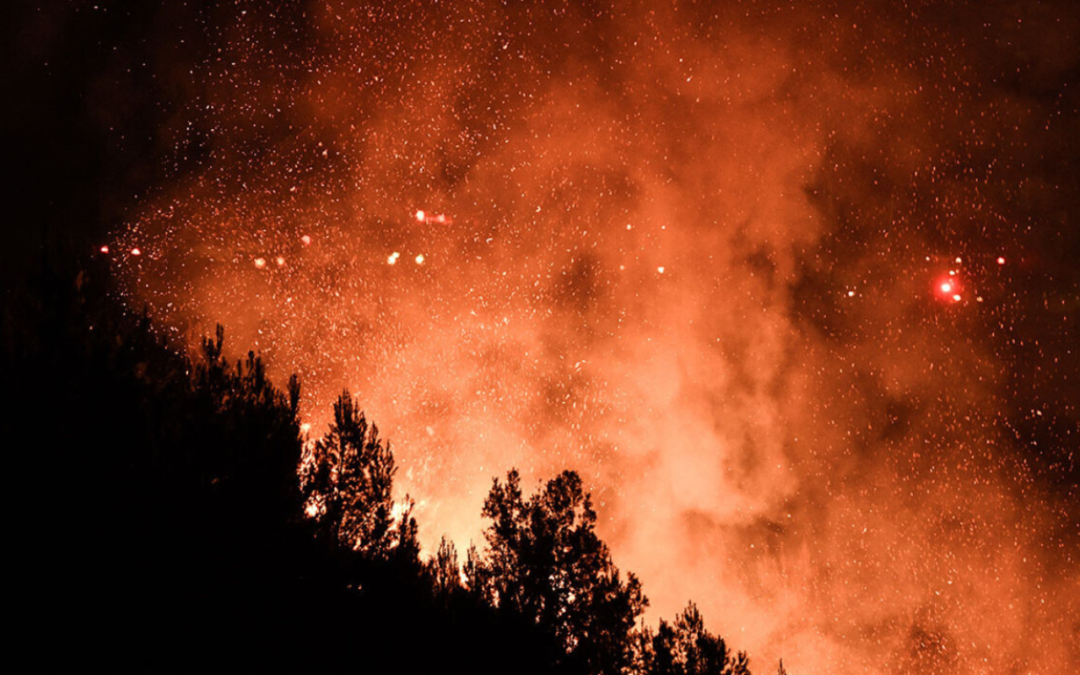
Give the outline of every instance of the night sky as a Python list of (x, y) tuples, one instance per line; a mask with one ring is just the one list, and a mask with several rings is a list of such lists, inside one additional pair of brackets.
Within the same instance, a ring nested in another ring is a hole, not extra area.
[(463, 548), (480, 538), (480, 506), (493, 477), (518, 466), (529, 489), (565, 468), (582, 473), (617, 565), (641, 576), (653, 621), (697, 600), (709, 625), (763, 667), (781, 657), (792, 673), (1063, 672), (1080, 661), (1080, 227), (1080, 8), (1073, 2), (772, 2), (347, 2), (219, 3), (19, 2), (5, 8), (4, 137), (11, 177), (4, 278), (27, 272), (44, 244), (57, 241), (116, 275), (119, 301), (135, 311), (147, 307), (158, 331), (190, 345), (222, 323), (234, 357), (258, 349), (278, 382), (296, 371), (304, 384), (303, 416), (315, 435), (328, 420), (332, 399), (349, 387), (391, 442), (400, 470), (396, 488), (417, 500), (422, 542), (432, 548), (446, 532)]

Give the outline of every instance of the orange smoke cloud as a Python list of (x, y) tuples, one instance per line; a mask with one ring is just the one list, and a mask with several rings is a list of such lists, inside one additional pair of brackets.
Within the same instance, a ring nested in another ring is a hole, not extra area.
[(296, 371), (303, 381), (305, 416), (319, 428), (343, 386), (354, 391), (391, 441), (429, 546), (445, 531), (462, 546), (478, 538), (480, 505), (492, 478), (516, 466), (530, 482), (574, 467), (593, 489), (604, 534), (620, 566), (640, 573), (655, 615), (670, 616), (694, 598), (713, 628), (750, 652), (760, 672), (781, 656), (792, 673), (1059, 671), (1075, 659), (1077, 568), (1052, 548), (1061, 519), (1012, 455), (1000, 424), (1006, 368), (983, 333), (977, 308), (944, 314), (929, 288), (974, 226), (953, 224), (981, 218), (981, 235), (1013, 236), (990, 212), (1001, 207), (982, 185), (988, 171), (949, 164), (971, 140), (1001, 132), (1013, 114), (957, 89), (973, 56), (935, 43), (949, 34), (861, 11), (669, 7), (513, 8), (482, 2), (439, 6), (324, 2), (283, 17), (237, 10), (223, 13), (210, 40), (219, 57), (197, 69), (177, 153), (202, 143), (203, 167), (162, 188), (118, 237), (119, 250), (137, 240), (145, 254), (136, 264), (116, 261), (130, 302), (193, 339), (222, 322), (234, 350), (260, 349), (279, 381)]

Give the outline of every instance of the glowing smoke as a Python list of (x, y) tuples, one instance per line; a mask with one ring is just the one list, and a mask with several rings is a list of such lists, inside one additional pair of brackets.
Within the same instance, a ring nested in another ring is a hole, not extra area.
[[(480, 503), (493, 477), (516, 465), (533, 481), (575, 467), (591, 486), (618, 564), (641, 574), (655, 614), (670, 616), (693, 597), (714, 629), (751, 654), (762, 671), (782, 655), (792, 672), (1053, 671), (1076, 659), (1076, 556), (1053, 551), (1063, 521), (1011, 453), (1001, 423), (1007, 367), (985, 331), (1000, 318), (1003, 292), (979, 305), (967, 285), (1002, 286), (998, 252), (1016, 244), (1015, 204), (1006, 187), (1019, 167), (996, 165), (1030, 115), (1015, 100), (983, 97), (974, 63), (983, 54), (934, 23), (939, 15), (743, 5), (506, 8), (496, 2), (427, 6), (310, 3), (271, 17), (242, 2), (214, 17), (207, 63), (174, 78), (190, 91), (191, 101), (165, 133), (181, 158), (199, 165), (150, 200), (112, 246), (140, 257), (116, 258), (131, 303), (192, 338), (221, 321), (235, 349), (259, 348), (280, 380), (295, 370), (305, 385), (305, 414), (318, 426), (342, 386), (358, 393), (393, 445), (429, 544), (446, 530), (463, 545), (478, 536)], [(947, 23), (964, 36), (978, 22), (959, 11)], [(1046, 49), (1060, 48), (1072, 24), (1045, 38)]]

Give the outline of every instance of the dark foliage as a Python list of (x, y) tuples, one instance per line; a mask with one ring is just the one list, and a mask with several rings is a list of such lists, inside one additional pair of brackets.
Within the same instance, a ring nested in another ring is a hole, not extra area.
[(633, 573), (624, 583), (605, 545), (595, 533), (596, 514), (577, 474), (568, 470), (546, 484), (536, 495), (524, 500), (517, 471), (510, 471), (504, 484), (496, 480), (483, 507), (483, 515), (492, 521), (485, 534), (489, 550), (471, 572), (470, 582), (493, 604), (525, 617), (555, 638), (566, 654), (565, 662), (583, 667), (589, 672), (619, 673), (631, 665), (634, 627), (647, 602)]
[(695, 604), (691, 602), (676, 619), (673, 625), (662, 619), (656, 632), (646, 629), (639, 634), (639, 671), (652, 675), (749, 675), (748, 659), (745, 653), (731, 654), (722, 638), (713, 635), (705, 628), (703, 619)]
[(319, 524), (321, 536), (359, 553), (366, 560), (387, 562), (393, 560), (414, 564), (418, 559), (417, 525), (411, 514), (412, 502), (407, 498), (397, 519), (392, 494), (393, 477), (396, 471), (394, 459), (388, 445), (379, 438), (377, 426), (369, 424), (347, 390), (334, 403), (334, 419), (326, 436), (315, 443), (310, 454), (301, 463), (301, 485), (307, 508)]

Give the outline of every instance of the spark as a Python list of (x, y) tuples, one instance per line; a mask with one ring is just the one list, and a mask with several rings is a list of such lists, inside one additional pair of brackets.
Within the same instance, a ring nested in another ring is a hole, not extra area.
[(434, 214), (428, 213), (422, 210), (417, 210), (414, 215), (416, 221), (420, 223), (452, 224), (453, 220), (444, 214)]
[(109, 246), (105, 245), (104, 245), (99, 248), (100, 252), (104, 254), (108, 254), (110, 250)]
[(132, 248), (130, 252), (132, 256), (140, 256), (142, 253), (140, 249), (136, 247)]
[(417, 265), (422, 265), (425, 261), (425, 256), (422, 254), (420, 254), (415, 257), (415, 261)]
[(265, 268), (266, 264), (266, 260), (260, 257), (254, 259), (254, 264), (256, 268), (261, 269)]

